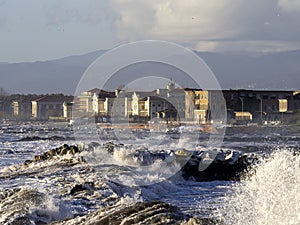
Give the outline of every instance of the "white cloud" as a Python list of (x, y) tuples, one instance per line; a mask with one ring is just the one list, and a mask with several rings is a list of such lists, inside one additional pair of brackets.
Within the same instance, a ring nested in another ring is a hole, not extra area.
[(293, 34), (298, 26), (295, 17), (290, 17), (288, 14), (283, 17), (277, 17), (281, 9), (288, 11), (290, 7), (300, 7), (299, 0), (254, 0), (250, 1), (244, 0), (229, 0), (225, 1), (213, 0), (141, 0), (137, 1), (129, 0), (113, 0), (111, 5), (117, 16), (115, 24), (117, 37), (122, 41), (129, 41), (145, 39), (155, 39), (173, 41), (197, 49), (210, 50), (223, 49), (222, 45), (227, 45), (236, 42), (248, 44), (247, 48), (252, 46), (256, 49), (266, 47), (268, 51), (270, 47), (267, 43), (274, 44), (274, 50), (290, 40), (292, 46), (294, 42), (300, 41), (297, 35)]
[[(288, 51), (298, 49), (300, 49), (300, 42), (274, 41), (266, 40), (268, 41), (260, 40), (244, 40), (240, 41), (225, 41), (221, 43), (217, 43), (217, 42), (210, 45), (216, 46), (211, 50), (213, 51), (228, 52), (234, 51), (238, 51), (269, 52), (275, 52)], [(200, 49), (196, 49), (200, 51), (202, 50)]]
[(228, 14), (234, 10), (232, 6), (234, 0), (230, 0), (225, 2), (216, 0), (207, 1), (203, 0), (188, 0), (184, 1), (180, 0), (174, 0), (170, 1), (166, 0), (149, 0), (141, 1), (115, 0), (112, 6), (120, 18), (116, 22), (116, 26), (120, 39), (133, 39), (136, 33), (136, 39), (143, 38), (155, 38), (171, 40), (175, 41), (179, 39), (182, 41), (194, 41), (199, 39), (232, 37), (236, 32), (234, 28), (234, 22), (228, 21)]
[(300, 0), (279, 0), (278, 5), (278, 7), (282, 10), (286, 12), (300, 12)]
[(208, 52), (215, 51), (217, 50), (220, 43), (216, 41), (201, 41), (197, 43), (195, 47), (195, 50), (203, 52), (207, 51)]

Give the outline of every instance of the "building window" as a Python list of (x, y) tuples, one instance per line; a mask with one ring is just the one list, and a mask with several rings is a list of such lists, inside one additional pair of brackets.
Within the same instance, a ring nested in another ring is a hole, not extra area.
[(155, 107), (155, 104), (152, 104), (153, 107)]

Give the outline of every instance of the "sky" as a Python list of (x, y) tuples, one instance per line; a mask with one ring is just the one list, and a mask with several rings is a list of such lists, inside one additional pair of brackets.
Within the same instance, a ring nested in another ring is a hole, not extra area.
[(224, 1), (214, 0), (96, 0), (0, 0), (0, 62), (24, 62), (41, 61), (59, 58), (72, 55), (78, 55), (102, 49), (109, 49), (128, 42), (142, 40), (158, 40), (171, 41), (197, 51), (222, 52), (242, 51), (253, 52), (274, 52), (300, 49), (300, 0), (228, 0)]

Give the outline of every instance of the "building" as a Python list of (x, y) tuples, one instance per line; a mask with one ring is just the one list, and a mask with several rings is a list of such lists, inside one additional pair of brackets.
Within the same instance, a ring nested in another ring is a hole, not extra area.
[(32, 101), (32, 117), (38, 119), (48, 119), (51, 117), (62, 117), (64, 116), (64, 112), (63, 108), (64, 104), (66, 104), (72, 102), (74, 98), (72, 96), (56, 95), (49, 95), (38, 98)]
[(12, 106), (13, 109), (12, 110), (13, 117), (19, 119), (30, 119), (32, 115), (32, 98), (24, 98), (24, 99), (13, 101)]
[(291, 99), (288, 103), (288, 108), (291, 110), (295, 111), (299, 111), (300, 109), (300, 93), (299, 91), (295, 91), (293, 92), (293, 96), (292, 101)]
[(208, 94), (210, 92), (200, 89), (194, 89), (186, 88), (185, 90), (184, 88), (185, 96), (185, 101), (184, 99), (185, 107), (185, 119), (191, 121), (193, 121), (197, 123), (203, 123), (207, 122), (208, 118), (209, 103)]
[(74, 102), (64, 102), (63, 105), (63, 117), (67, 119), (69, 119), (73, 118), (73, 108)]
[(93, 94), (92, 101), (92, 110), (98, 118), (99, 117), (107, 117), (110, 113), (109, 106), (112, 105), (111, 101), (107, 100), (109, 99), (113, 99), (116, 97), (114, 92), (110, 92), (98, 89), (98, 91), (97, 92)]
[(131, 110), (132, 108), (131, 116), (138, 118), (140, 117), (144, 118), (148, 118), (150, 117), (150, 113), (149, 108), (150, 102), (146, 102), (148, 101), (148, 97), (152, 96), (156, 96), (156, 93), (154, 92), (133, 92), (131, 100)]
[(170, 118), (175, 115), (170, 115), (169, 112), (170, 112), (172, 108), (174, 112), (174, 107), (167, 99), (157, 96), (149, 96), (141, 100), (144, 102), (144, 106), (140, 113), (141, 113), (141, 116), (147, 117), (151, 119), (154, 118)]
[(97, 95), (103, 90), (96, 88), (89, 90), (81, 93), (80, 95), (75, 97), (74, 102), (74, 113), (78, 116), (82, 115), (86, 115), (86, 113), (94, 113), (95, 111), (93, 101), (93, 97), (95, 93)]
[(258, 90), (224, 90), (223, 92), (226, 102), (227, 108), (227, 112), (231, 115), (231, 119), (238, 119), (242, 117), (236, 118), (237, 112), (241, 112), (237, 115), (241, 115), (241, 113), (248, 113), (252, 115), (251, 120), (258, 122), (261, 121), (277, 121), (281, 120), (284, 113), (294, 110), (292, 103), (293, 103), (294, 95), (293, 91), (280, 91)]

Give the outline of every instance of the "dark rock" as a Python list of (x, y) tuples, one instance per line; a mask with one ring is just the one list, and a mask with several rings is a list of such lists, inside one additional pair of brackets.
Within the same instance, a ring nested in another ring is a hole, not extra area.
[(73, 195), (79, 192), (86, 191), (91, 191), (95, 190), (94, 183), (92, 182), (86, 182), (83, 184), (77, 184), (71, 189), (69, 194), (72, 195)]
[(34, 157), (34, 161), (40, 161), (49, 160), (53, 159), (54, 156), (62, 156), (68, 154), (68, 153), (74, 155), (79, 152), (79, 148), (75, 145), (72, 145), (70, 146), (66, 144), (65, 144), (60, 147), (48, 150), (48, 151), (41, 155), (35, 155)]
[(20, 141), (33, 141), (39, 140), (43, 139), (37, 136), (33, 136), (31, 137), (24, 137), (19, 140)]
[(180, 225), (221, 225), (224, 223), (217, 221), (212, 220), (214, 219), (204, 218), (197, 218), (193, 217), (195, 218), (191, 218), (186, 222), (185, 222)]
[(113, 154), (115, 146), (116, 145), (112, 142), (109, 142), (104, 145), (104, 146), (108, 153)]
[(247, 155), (235, 155), (235, 159), (230, 158), (226, 159), (222, 157), (217, 155), (217, 157), (203, 170), (199, 171), (199, 164), (201, 164), (201, 158), (197, 152), (195, 152), (187, 163), (181, 168), (182, 176), (186, 179), (192, 178), (200, 182), (204, 181), (223, 180), (240, 180), (243, 173), (252, 163), (248, 161)]
[(47, 140), (58, 140), (62, 141), (66, 139), (64, 137), (56, 136), (47, 137), (31, 136), (26, 136), (28, 137), (24, 137), (19, 140), (20, 141), (32, 141)]
[(57, 153), (56, 149), (52, 149), (47, 152), (47, 153), (52, 156), (58, 155), (57, 154)]
[(24, 163), (25, 166), (27, 166), (33, 162), (33, 160), (26, 160)]
[(34, 158), (35, 161), (39, 161), (42, 160), (42, 156), (40, 155), (35, 155)]
[(64, 144), (63, 143), (62, 148), (67, 149), (71, 148), (70, 147), (68, 144)]
[(50, 224), (53, 225), (75, 224), (80, 220), (81, 224), (90, 225), (117, 225), (121, 224), (126, 225), (136, 225), (140, 224), (151, 225), (153, 224), (160, 225), (214, 225), (218, 224), (220, 225), (223, 223), (217, 223), (210, 219), (195, 218), (191, 218), (180, 211), (178, 207), (159, 201), (153, 201), (149, 202), (139, 202), (127, 207), (121, 208), (117, 207), (114, 211), (111, 206), (105, 215), (104, 211), (102, 211), (106, 209), (100, 209), (88, 215), (83, 216), (79, 219), (78, 217), (73, 219), (69, 219), (53, 222)]
[(68, 149), (67, 148), (63, 148), (60, 152), (60, 155), (66, 155), (68, 153)]
[(0, 149), (0, 155), (9, 154), (14, 154), (14, 151), (11, 149)]
[(77, 146), (73, 145), (70, 147), (70, 153), (74, 155), (79, 152), (79, 148)]
[(151, 202), (142, 202), (120, 209), (118, 209), (104, 216), (102, 216), (103, 213), (97, 211), (89, 215), (85, 221), (85, 224), (110, 225), (117, 225), (122, 224), (126, 225), (141, 224), (145, 224), (170, 225), (174, 225), (179, 224), (187, 219), (187, 216), (185, 215), (176, 207), (160, 201), (153, 201)]

